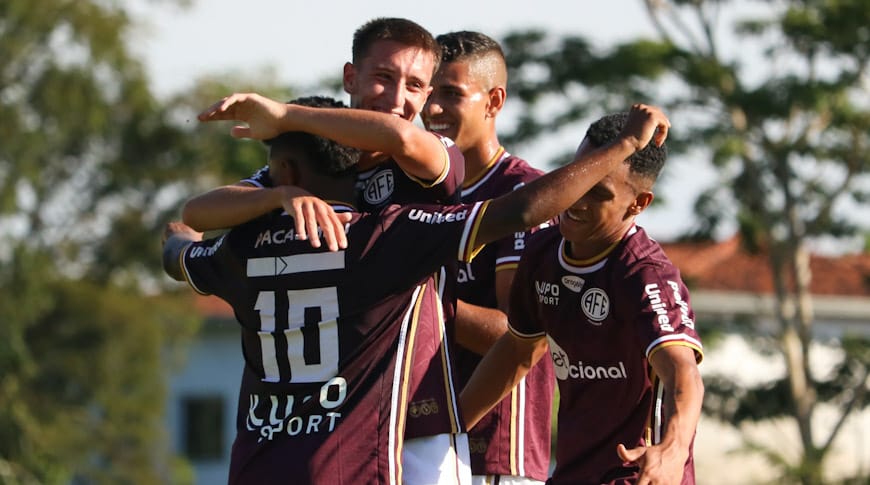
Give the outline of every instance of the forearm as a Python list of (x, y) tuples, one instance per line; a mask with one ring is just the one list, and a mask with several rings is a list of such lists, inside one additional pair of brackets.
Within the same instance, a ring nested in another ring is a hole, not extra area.
[(522, 339), (506, 332), (493, 346), (480, 363), (460, 395), (460, 406), (463, 418), (468, 428), (472, 427), (494, 406), (516, 386), (529, 370), (546, 352), (546, 342), (545, 338), (535, 339)]
[(478, 233), (478, 242), (487, 243), (509, 234), (529, 228), (553, 218), (578, 200), (599, 181), (635, 152), (635, 146), (630, 140), (620, 139), (543, 176), (520, 188), (492, 201), (486, 211)]
[(458, 300), (456, 318), (456, 340), (463, 347), (480, 355), (485, 355), (494, 344), (507, 330), (507, 315), (500, 310), (474, 305)]
[(296, 130), (309, 132), (368, 152), (379, 152), (391, 156), (405, 172), (422, 180), (432, 180), (439, 176), (444, 167), (445, 159), (444, 149), (436, 137), (406, 120), (388, 114), (358, 109), (311, 108), (293, 105), (288, 105), (287, 123), (288, 131)]
[(183, 222), (198, 231), (204, 231), (229, 228), (245, 223), (282, 206), (281, 191), (283, 187), (265, 188), (232, 185), (217, 188), (192, 198), (186, 202), (182, 210), (182, 218)]
[(667, 420), (667, 427), (662, 438), (662, 444), (670, 447), (679, 452), (683, 462), (688, 456), (689, 448), (697, 428), (700, 417), (704, 392), (703, 382), (696, 365), (682, 365), (675, 369), (672, 386), (666, 386), (665, 393), (667, 397), (665, 405)]

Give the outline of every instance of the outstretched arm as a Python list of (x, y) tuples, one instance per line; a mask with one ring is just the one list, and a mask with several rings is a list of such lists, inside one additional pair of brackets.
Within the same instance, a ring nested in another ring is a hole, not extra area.
[(247, 185), (230, 185), (216, 188), (188, 200), (182, 210), (183, 222), (198, 231), (230, 228), (247, 222), (282, 207), (290, 215), (294, 217), (296, 233), (301, 240), (310, 237), (310, 244), (317, 249), (321, 244), (318, 227), (321, 231), (329, 249), (333, 252), (347, 247), (347, 242), (344, 225), (352, 216), (347, 213), (336, 213), (328, 203), (311, 195), (306, 191), (294, 186), (281, 185), (276, 187), (261, 188)]
[(578, 200), (599, 181), (635, 152), (644, 148), (648, 143), (653, 142), (660, 146), (665, 140), (670, 124), (667, 118), (658, 108), (638, 103), (631, 108), (626, 125), (616, 141), (549, 173), (510, 193), (492, 200), (483, 215), (477, 235), (477, 243), (488, 243), (514, 232), (523, 230), (553, 218)]
[(665, 391), (664, 411), (667, 419), (667, 427), (660, 443), (649, 447), (638, 447), (627, 450), (623, 444), (618, 444), (617, 451), (620, 458), (628, 462), (635, 462), (641, 467), (637, 485), (680, 485), (685, 465), (700, 416), (704, 389), (702, 380), (698, 369), (694, 350), (685, 346), (675, 345), (665, 347), (655, 352), (650, 358), (650, 363), (654, 371), (662, 381)]
[(392, 156), (405, 172), (421, 180), (434, 180), (441, 176), (447, 162), (443, 146), (436, 136), (406, 120), (392, 115), (367, 110), (332, 108), (314, 108), (284, 103), (253, 93), (237, 93), (222, 99), (198, 115), (200, 121), (234, 120), (246, 122), (248, 126), (234, 126), (231, 131), (232, 136), (259, 139), (268, 139), (287, 131), (303, 131), (331, 139), (343, 144), (371, 152), (379, 152)]

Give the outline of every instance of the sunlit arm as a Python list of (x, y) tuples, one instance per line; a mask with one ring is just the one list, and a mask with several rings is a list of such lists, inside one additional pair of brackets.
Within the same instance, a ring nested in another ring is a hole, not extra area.
[(621, 458), (627, 461), (636, 462), (640, 467), (639, 484), (670, 484), (679, 485), (700, 416), (704, 391), (704, 387), (697, 364), (694, 350), (689, 347), (676, 345), (660, 348), (650, 358), (650, 363), (655, 373), (661, 380), (665, 388), (664, 414), (668, 422), (660, 443), (654, 446), (629, 449), (620, 444), (617, 451)]
[(282, 207), (282, 199), (288, 196), (284, 193), (295, 188), (284, 186), (280, 186), (272, 188), (263, 188), (239, 185), (230, 185), (213, 189), (190, 199), (185, 203), (182, 209), (182, 221), (197, 231), (205, 231), (231, 228), (247, 222)]
[(460, 407), (463, 419), (469, 429), (473, 427), (485, 414), (511, 391), (548, 350), (546, 337), (523, 338), (507, 331), (493, 346), (477, 367), (460, 395)]

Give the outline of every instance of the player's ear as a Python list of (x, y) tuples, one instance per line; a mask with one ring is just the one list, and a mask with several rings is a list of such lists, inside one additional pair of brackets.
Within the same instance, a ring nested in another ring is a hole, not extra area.
[(356, 82), (355, 84), (356, 78), (355, 66), (349, 62), (345, 62), (343, 70), (343, 85), (345, 92), (352, 95), (355, 94)]
[(493, 118), (500, 112), (504, 105), (506, 98), (506, 89), (502, 86), (496, 86), (488, 91), (488, 101), (486, 115), (487, 118)]
[(642, 212), (650, 205), (654, 198), (654, 193), (647, 191), (641, 191), (635, 198), (632, 204), (630, 205), (628, 210), (630, 215), (636, 216)]

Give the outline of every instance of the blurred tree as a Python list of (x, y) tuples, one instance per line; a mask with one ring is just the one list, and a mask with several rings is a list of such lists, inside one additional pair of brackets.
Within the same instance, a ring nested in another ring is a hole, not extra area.
[[(870, 3), (865, 0), (808, 0), (761, 2), (710, 0), (644, 0), (660, 39), (631, 41), (604, 52), (595, 50), (581, 37), (554, 38), (541, 32), (517, 32), (504, 38), (512, 81), (508, 91), (520, 98), (522, 115), (511, 139), (518, 143), (558, 132), (603, 111), (618, 110), (637, 100), (649, 100), (666, 107), (674, 124), (669, 143), (672, 152), (708, 158), (717, 169), (719, 179), (695, 201), (698, 224), (689, 237), (701, 239), (711, 238), (725, 224), (736, 224), (749, 250), (763, 250), (773, 271), (777, 321), (774, 342), (787, 368), (786, 378), (757, 389), (742, 389), (729, 379), (708, 384), (708, 395), (719, 404), (715, 414), (729, 422), (791, 416), (799, 432), (802, 455), (796, 464), (776, 450), (767, 450), (773, 462), (781, 464), (787, 481), (808, 484), (823, 483), (823, 460), (850, 413), (868, 406), (868, 360), (866, 339), (860, 345), (847, 338), (841, 342), (842, 359), (832, 376), (813, 376), (809, 368), (813, 321), (808, 245), (818, 238), (860, 238), (856, 220), (848, 210), (870, 201), (867, 170), (870, 157), (870, 105), (867, 101), (870, 48)], [(838, 410), (838, 423), (829, 430), (815, 426), (817, 407), (822, 401)], [(724, 22), (733, 27), (730, 32), (720, 28)]]
[[(208, 79), (189, 92), (163, 103), (153, 97), (141, 65), (127, 50), (125, 41), (134, 25), (122, 2), (51, 0), (6, 0), (0, 3), (0, 174), (0, 394), (0, 483), (183, 483), (191, 479), (182, 462), (168, 455), (166, 437), (162, 435), (165, 373), (177, 358), (176, 348), (198, 327), (200, 316), (190, 314), (190, 292), (162, 276), (159, 241), (163, 222), (176, 216), (181, 201), (204, 187), (236, 180), (264, 164), (265, 152), (258, 144), (233, 141), (219, 125), (196, 131), (195, 112), (231, 91)], [(257, 89), (277, 95), (273, 87)]]

